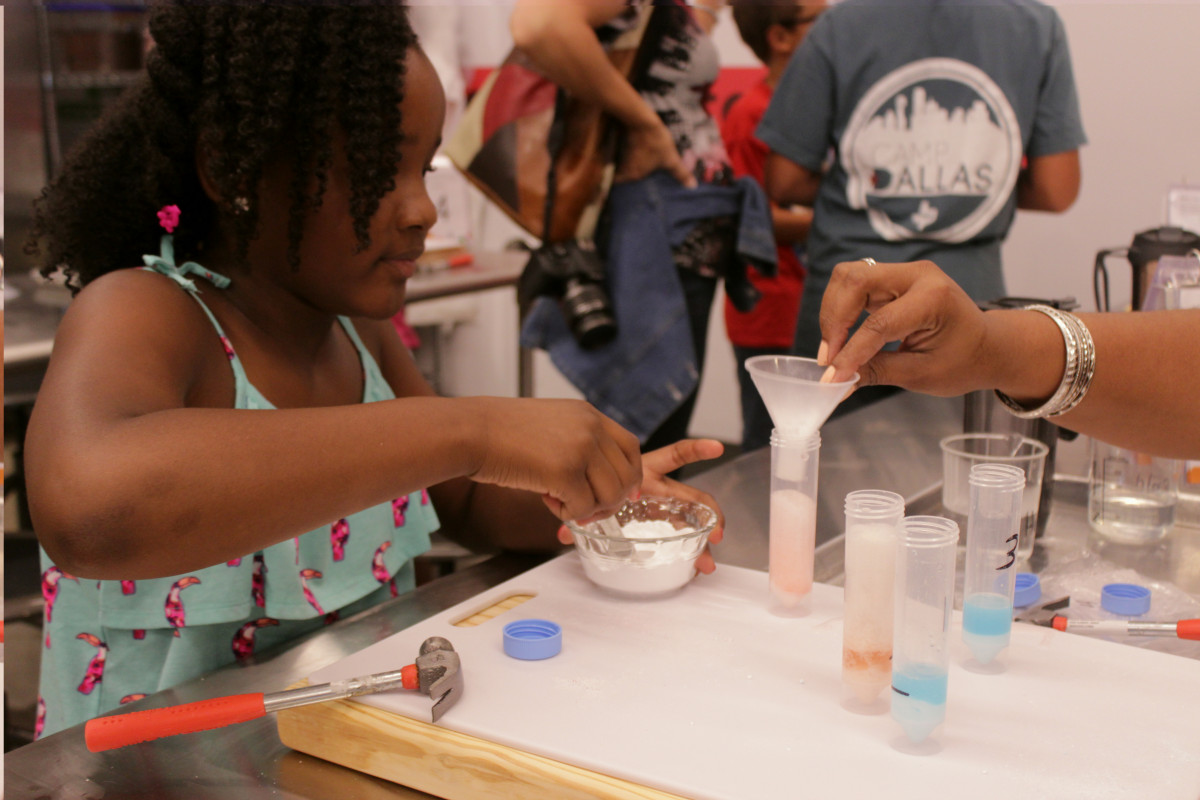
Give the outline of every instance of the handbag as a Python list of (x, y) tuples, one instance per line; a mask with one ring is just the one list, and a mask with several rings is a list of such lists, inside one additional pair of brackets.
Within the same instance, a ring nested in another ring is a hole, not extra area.
[[(591, 238), (612, 181), (619, 126), (601, 107), (562, 93), (550, 79), (540, 73), (524, 55), (514, 49), (490, 75), (465, 108), (462, 119), (442, 150), (467, 179), (527, 232), (548, 243)], [(638, 21), (614, 41), (608, 50), (610, 61), (629, 80), (644, 60), (645, 33), (654, 6), (647, 3), (638, 10)], [(547, 183), (553, 158), (557, 192), (549, 225), (544, 220), (547, 196)], [(562, 125), (562, 145), (555, 157), (546, 146), (557, 112)]]

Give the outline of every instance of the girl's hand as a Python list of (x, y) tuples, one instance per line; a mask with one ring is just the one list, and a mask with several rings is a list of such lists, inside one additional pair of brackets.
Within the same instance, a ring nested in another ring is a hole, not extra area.
[(661, 120), (654, 116), (647, 124), (627, 126), (622, 158), (614, 177), (615, 182), (624, 182), (638, 180), (659, 169), (667, 170), (682, 184), (690, 189), (696, 186), (696, 179), (685, 167), (670, 132)]
[(472, 437), (479, 449), (478, 467), (470, 474), (471, 480), (539, 493), (552, 513), (561, 520), (588, 518), (610, 514), (642, 483), (642, 462), (637, 438), (587, 403), (579, 400), (549, 400), (489, 398), (469, 399), (480, 406), (481, 434)]
[[(641, 494), (676, 497), (702, 503), (717, 511), (718, 522), (709, 538), (709, 543), (719, 543), (723, 537), (724, 527), (724, 517), (718, 504), (711, 495), (667, 477), (667, 474), (687, 464), (719, 457), (723, 452), (723, 444), (711, 439), (686, 439), (669, 446), (643, 454), (643, 478), (640, 489)], [(716, 566), (713, 558), (707, 547), (696, 562), (697, 571), (706, 574), (713, 572)], [(570, 544), (574, 542), (569, 530), (564, 526), (558, 530), (558, 539), (564, 544)]]

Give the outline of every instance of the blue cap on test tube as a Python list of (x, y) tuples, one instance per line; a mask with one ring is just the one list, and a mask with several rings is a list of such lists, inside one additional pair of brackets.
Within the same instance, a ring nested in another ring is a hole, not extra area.
[(954, 595), (958, 525), (951, 520), (932, 516), (909, 516), (902, 520), (897, 554), (893, 648), (891, 715), (901, 726), (911, 742), (918, 745), (944, 720), (949, 666), (949, 622)]
[(970, 491), (963, 601), (963, 639), (977, 661), (983, 664), (991, 662), (1009, 643), (1012, 624), (1016, 552), (1018, 547), (1022, 497), (1026, 476), (1021, 468), (1007, 464), (982, 463), (972, 466), (968, 479)]

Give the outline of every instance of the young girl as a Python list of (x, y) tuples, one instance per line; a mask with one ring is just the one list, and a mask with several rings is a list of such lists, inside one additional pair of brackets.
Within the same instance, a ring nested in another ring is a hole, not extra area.
[(718, 442), (689, 441), (639, 457), (636, 439), (583, 402), (435, 397), (388, 321), (398, 310), (435, 212), (422, 180), (438, 144), (445, 99), (401, 7), (348, 0), (340, 3), (183, 4), (154, 8), (147, 80), (101, 123), (38, 202), (36, 236), (45, 274), (62, 268), (79, 292), (62, 322), (28, 433), (26, 452), (29, 500), (43, 550), (45, 621), (38, 732), (52, 732), (298, 635), (413, 588), (412, 558), (427, 549), (434, 528), (473, 547), (544, 548), (554, 545), (558, 521), (603, 513), (637, 490), (710, 499), (662, 477), (682, 464), (719, 454)]

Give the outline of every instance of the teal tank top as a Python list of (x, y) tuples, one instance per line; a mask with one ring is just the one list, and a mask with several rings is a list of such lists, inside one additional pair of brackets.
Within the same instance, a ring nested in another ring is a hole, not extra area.
[[(145, 580), (84, 580), (63, 572), (42, 552), (42, 589), (45, 602), (43, 647), (37, 733), (45, 734), (83, 721), (108, 709), (252, 655), (257, 650), (296, 638), (326, 623), (415, 588), (411, 559), (430, 549), (430, 533), (440, 526), (426, 490), (356, 512), (315, 530), (230, 561), (176, 576)], [(176, 267), (167, 236), (161, 257), (146, 257), (147, 268), (173, 279), (197, 301), (220, 337), (235, 377), (235, 409), (273, 409), (272, 404), (251, 384), (236, 350), (186, 274), (201, 274), (219, 286), (225, 279), (190, 262)], [(393, 399), (395, 395), (348, 318), (338, 319), (359, 354), (365, 379), (362, 403)]]

